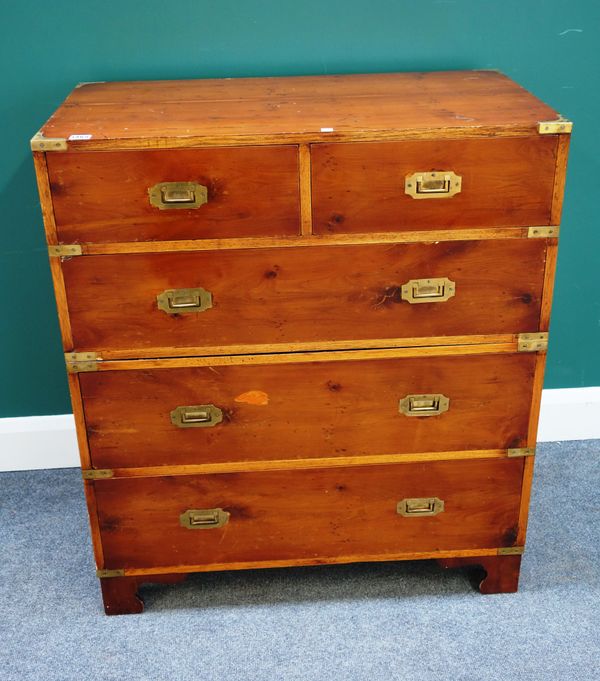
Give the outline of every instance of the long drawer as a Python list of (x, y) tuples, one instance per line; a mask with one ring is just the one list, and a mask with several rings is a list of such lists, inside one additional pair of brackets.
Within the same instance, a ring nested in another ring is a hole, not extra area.
[(275, 235), (297, 235), (300, 229), (299, 214), (298, 147), (286, 146), (209, 148), (154, 151), (88, 152), (49, 154), (47, 159), (58, 238), (60, 242), (119, 242)]
[(289, 354), (283, 363), (236, 364), (172, 368), (129, 369), (82, 373), (80, 380), (92, 465), (97, 468), (112, 468), (348, 456), (397, 454), (421, 452), (518, 448), (526, 446), (536, 355), (531, 353), (435, 356), (417, 350), (412, 357), (355, 360), (353, 352), (343, 353), (343, 361), (328, 360), (325, 352), (309, 361)]
[(465, 140), (432, 140), (346, 144), (312, 144), (312, 176), (314, 232), (318, 234), (374, 232), (462, 227), (547, 225), (550, 221), (558, 140), (556, 136), (535, 136), (528, 138), (484, 138)]
[(337, 562), (391, 558), (407, 553), (504, 547), (515, 544), (523, 470), (523, 459), (489, 459), (419, 464), (395, 464), (333, 468), (106, 480), (93, 483), (106, 569), (137, 568), (190, 565), (220, 568), (238, 564), (272, 564), (278, 561)]
[(118, 350), (129, 356), (152, 356), (155, 348), (170, 348), (175, 356), (190, 348), (210, 348), (220, 354), (226, 346), (280, 343), (312, 342), (528, 332), (538, 331), (546, 251), (546, 239), (502, 239), (429, 243), (298, 247), (168, 253), (84, 256), (66, 260), (62, 264), (75, 349), (79, 351)]

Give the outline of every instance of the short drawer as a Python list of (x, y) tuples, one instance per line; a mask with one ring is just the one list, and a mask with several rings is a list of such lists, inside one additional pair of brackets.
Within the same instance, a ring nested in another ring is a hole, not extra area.
[(557, 136), (537, 136), (528, 138), (482, 138), (459, 140), (436, 140), (343, 144), (312, 144), (313, 231), (318, 234), (376, 232), (450, 228), (547, 225), (550, 221), (557, 148)]
[(48, 154), (47, 162), (59, 242), (122, 242), (278, 235), (295, 235), (299, 233), (298, 151), (296, 146), (266, 146), (118, 152), (88, 152)]
[(111, 468), (369, 455), (392, 455), (417, 452), (454, 451), (516, 448), (526, 446), (536, 353), (505, 353), (474, 355), (413, 350), (408, 357), (389, 351), (383, 359), (378, 351), (341, 353), (329, 361), (326, 353), (313, 354), (310, 359), (292, 355), (281, 357), (246, 357), (198, 366), (180, 366), (189, 360), (162, 361), (162, 368), (124, 369), (79, 374), (92, 465), (97, 468)]
[(516, 539), (523, 468), (523, 460), (492, 459), (420, 464), (398, 464), (333, 468), (106, 480), (94, 482), (105, 568), (146, 568), (194, 565), (217, 568), (246, 563), (267, 564), (279, 561), (319, 562), (333, 558), (334, 562), (386, 559), (419, 552), (499, 548), (513, 545)]
[(75, 349), (79, 351), (117, 351), (129, 357), (189, 353), (220, 354), (235, 345), (315, 343), (369, 339), (396, 339), (441, 336), (534, 332), (538, 330), (546, 251), (545, 239), (506, 239), (500, 240), (441, 242), (433, 244), (326, 246), (145, 254), (82, 256), (64, 261), (63, 270)]

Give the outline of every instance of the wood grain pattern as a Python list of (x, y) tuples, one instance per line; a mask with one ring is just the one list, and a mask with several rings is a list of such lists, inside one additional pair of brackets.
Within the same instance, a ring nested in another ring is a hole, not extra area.
[[(331, 362), (321, 355), (320, 362), (256, 366), (227, 366), (158, 370), (95, 372), (80, 375), (92, 463), (95, 468), (114, 468), (242, 461), (395, 454), (434, 451), (494, 449), (525, 446), (536, 354), (525, 353), (498, 355), (439, 357)], [(179, 428), (171, 423), (169, 413), (178, 406), (212, 404), (223, 410), (223, 422), (211, 428)], [(415, 418), (398, 413), (399, 400), (408, 394), (441, 393), (450, 398), (450, 410), (438, 416)], [(260, 390), (268, 395), (268, 403), (261, 406), (236, 402), (235, 397), (250, 390)]]
[(520, 574), (521, 556), (517, 555), (501, 556), (459, 557), (437, 560), (443, 568), (475, 568), (484, 572), (476, 580), (480, 593), (485, 594), (512, 593), (517, 592)]
[[(190, 348), (263, 344), (324, 343), (336, 341), (438, 336), (498, 334), (532, 332), (538, 330), (545, 256), (545, 240), (470, 241), (423, 244), (349, 246), (182, 253), (74, 257), (63, 264), (74, 343), (77, 351), (119, 351), (132, 357), (157, 356), (157, 348), (174, 347), (174, 355), (190, 354)], [(164, 290), (202, 287), (212, 293), (213, 307), (205, 312), (175, 315), (168, 314), (157, 308), (156, 296)], [(456, 283), (456, 295), (444, 303), (412, 304), (401, 299), (401, 286), (410, 280), (445, 276)]]
[(284, 140), (352, 139), (385, 134), (428, 134), (441, 128), (450, 134), (481, 135), (535, 131), (538, 121), (557, 119), (556, 112), (502, 74), (490, 71), (458, 71), (454, 72), (319, 76), (278, 78), (92, 83), (78, 86), (41, 130), (45, 136), (67, 138), (73, 134), (89, 134), (92, 139), (68, 142), (71, 149), (136, 148), (187, 145), (257, 142), (269, 143)]
[(166, 584), (180, 583), (186, 579), (187, 574), (154, 574), (145, 576), (101, 578), (100, 581), (105, 613), (107, 615), (140, 614), (144, 609), (144, 602), (138, 592), (141, 585), (148, 582)]
[(326, 564), (344, 564), (360, 562), (370, 562), (442, 559), (446, 557), (466, 557), (497, 556), (498, 548), (484, 549), (465, 549), (401, 552), (396, 552), (381, 554), (342, 554), (334, 556), (317, 556), (278, 560), (256, 561), (242, 561), (222, 563), (177, 564), (169, 566), (136, 568), (124, 568), (125, 576), (142, 577), (164, 573), (167, 568), (169, 573), (183, 575), (196, 572), (200, 573), (225, 570), (234, 570), (257, 569), (321, 565)]
[(155, 253), (173, 251), (222, 250), (285, 247), (357, 245), (376, 243), (403, 243), (449, 241), (527, 238), (528, 228), (502, 228), (485, 228), (418, 231), (337, 235), (305, 235), (290, 237), (255, 237), (241, 238), (180, 240), (172, 241), (93, 243), (81, 244), (83, 255), (98, 255), (132, 253)]
[(144, 609), (144, 604), (137, 592), (139, 587), (138, 580), (134, 577), (121, 577), (117, 578), (104, 578), (100, 579), (105, 615), (140, 614)]
[[(543, 386), (546, 362), (546, 353), (541, 353), (537, 355), (534, 373), (534, 379), (529, 423), (527, 439), (527, 447), (536, 447)], [(519, 520), (519, 528), (517, 540), (517, 545), (525, 545), (527, 530), (534, 472), (535, 457), (528, 457), (525, 463), (523, 476)]]
[(171, 476), (202, 474), (232, 473), (274, 470), (292, 470), (312, 468), (357, 466), (379, 464), (404, 464), (434, 461), (449, 461), (469, 459), (507, 458), (507, 449), (489, 449), (481, 450), (469, 449), (471, 450), (420, 452), (399, 455), (395, 454), (360, 456), (317, 457), (310, 459), (282, 459), (182, 465), (170, 465), (118, 468), (111, 469), (112, 478)]
[[(47, 244), (58, 244), (52, 196), (49, 180), (45, 153), (34, 152), (33, 157), (45, 233)], [(72, 351), (73, 343), (65, 287), (62, 270), (59, 260), (55, 258), (50, 258), (50, 267), (62, 341), (64, 351)]]
[(49, 181), (47, 164), (46, 159), (46, 154), (42, 152), (33, 152), (32, 156), (35, 170), (38, 192), (47, 244), (58, 244), (54, 214), (52, 194)]
[[(483, 335), (449, 336), (372, 339), (353, 339), (342, 341), (318, 341), (298, 343), (277, 343), (218, 346), (189, 346), (186, 350), (187, 356), (229, 356), (277, 353), (294, 353), (303, 352), (357, 350), (391, 348), (401, 349), (423, 347), (448, 346), (452, 345), (469, 346), (480, 344), (508, 345), (512, 349), (516, 349), (517, 334), (487, 334)], [(153, 358), (170, 358), (180, 351), (172, 346), (161, 346), (147, 349), (145, 353)], [(99, 354), (103, 360), (119, 360), (131, 357), (131, 350), (108, 349)]]
[(548, 331), (550, 323), (550, 318), (552, 306), (558, 251), (558, 239), (549, 239), (546, 252), (546, 261), (542, 294), (540, 320), (540, 331)]
[[(48, 154), (48, 166), (53, 196), (58, 238), (61, 243), (159, 240), (257, 236), (264, 235), (296, 235), (300, 233), (300, 215), (297, 148), (293, 146), (258, 147), (110, 153), (70, 153)], [(208, 188), (208, 202), (196, 209), (161, 210), (149, 204), (148, 189), (161, 182), (191, 182), (198, 182)]]
[[(557, 149), (557, 137), (535, 135), (528, 138), (405, 141), (394, 143), (312, 144), (313, 227), (315, 234), (336, 233), (356, 233), (456, 227), (545, 225), (550, 223)], [(405, 177), (419, 171), (452, 170), (462, 177), (462, 191), (451, 198), (418, 201), (405, 193)]]
[(467, 356), (514, 353), (518, 350), (517, 336), (512, 336), (510, 341), (496, 342), (490, 338), (484, 339), (481, 344), (420, 346), (413, 344), (407, 347), (394, 347), (374, 349), (363, 349), (341, 350), (322, 348), (326, 355), (316, 351), (295, 351), (271, 354), (265, 353), (255, 354), (201, 356), (183, 356), (175, 357), (171, 351), (170, 356), (162, 358), (104, 360), (97, 361), (96, 371), (100, 372), (125, 370), (166, 369), (196, 367), (280, 365), (299, 362), (320, 363), (325, 357), (328, 362), (341, 362), (349, 360), (390, 359), (412, 357), (449, 357), (459, 355)]
[(311, 162), (310, 145), (304, 144), (299, 144), (299, 171), (300, 193), (301, 225), (301, 235), (312, 235), (312, 204), (311, 181)]
[[(92, 465), (88, 444), (88, 439), (78, 374), (67, 374), (69, 391), (73, 410), (78, 448), (82, 469), (89, 469)], [(104, 558), (98, 522), (97, 507), (94, 486), (84, 479), (84, 491), (88, 513), (90, 531), (96, 566), (103, 565)]]
[(567, 134), (558, 135), (558, 140), (557, 159), (553, 193), (552, 210), (551, 224), (560, 224), (565, 189), (568, 155), (570, 144), (571, 136)]
[[(108, 480), (95, 482), (107, 568), (144, 568), (178, 564), (217, 563), (288, 560), (323, 556), (384, 554), (395, 552), (458, 550), (512, 545), (515, 536), (523, 461), (501, 460), (381, 466), (284, 472), (245, 473), (224, 475)], [(231, 513), (230, 521), (220, 529), (190, 530), (179, 525), (179, 516), (187, 509), (219, 507)], [(401, 499), (431, 496), (445, 500), (445, 511), (435, 516), (409, 518), (397, 515), (396, 506)]]

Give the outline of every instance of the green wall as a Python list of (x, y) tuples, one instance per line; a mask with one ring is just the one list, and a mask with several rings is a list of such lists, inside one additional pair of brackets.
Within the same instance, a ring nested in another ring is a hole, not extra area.
[(598, 278), (599, 225), (596, 207), (600, 198), (600, 136), (592, 123), (600, 117), (599, 49), (600, 5), (596, 0), (545, 0), (538, 2), (519, 0), (406, 0), (366, 1), (203, 0), (172, 2), (122, 0), (115, 2), (54, 0), (50, 3), (23, 0), (5, 4), (0, 27), (0, 52), (3, 68), (0, 128), (5, 131), (0, 153), (0, 186), (2, 229), (0, 244), (0, 289), (3, 301), (0, 325), (0, 416), (67, 413), (70, 409), (39, 208), (28, 141), (78, 81), (220, 77), (485, 68), (499, 68), (575, 122), (561, 242), (546, 388), (600, 385), (600, 306)]

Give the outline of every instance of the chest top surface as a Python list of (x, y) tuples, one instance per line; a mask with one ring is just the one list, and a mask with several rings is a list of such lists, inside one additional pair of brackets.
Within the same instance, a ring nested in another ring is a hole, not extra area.
[(85, 83), (76, 87), (40, 131), (42, 137), (68, 140), (69, 149), (134, 148), (246, 143), (263, 144), (282, 142), (383, 139), (432, 135), (461, 137), (465, 136), (531, 134), (540, 122), (558, 119), (556, 112), (503, 74), (493, 71), (451, 71), (440, 72), (197, 80)]

